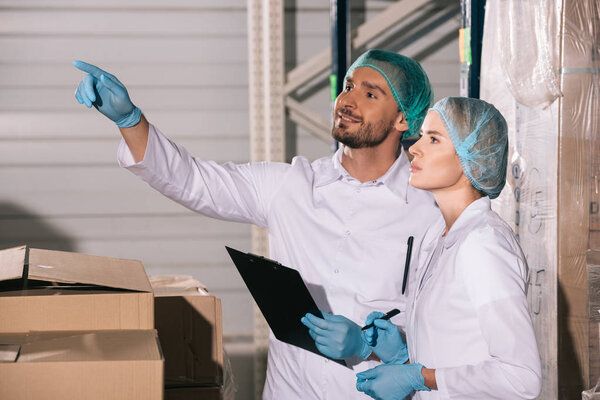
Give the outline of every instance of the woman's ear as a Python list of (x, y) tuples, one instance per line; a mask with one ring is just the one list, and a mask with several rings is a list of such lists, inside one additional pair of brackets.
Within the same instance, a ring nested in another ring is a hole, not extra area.
[(403, 113), (399, 111), (397, 116), (394, 122), (394, 128), (399, 131), (401, 132), (408, 131), (409, 129), (408, 123)]

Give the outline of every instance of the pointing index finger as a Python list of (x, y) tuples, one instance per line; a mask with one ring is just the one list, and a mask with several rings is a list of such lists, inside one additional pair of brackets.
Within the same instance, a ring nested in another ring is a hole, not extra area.
[(106, 72), (99, 68), (91, 64), (81, 61), (77, 60), (73, 62), (73, 64), (76, 68), (84, 72), (86, 72), (90, 74), (97, 79), (101, 79), (100, 78), (102, 74), (107, 74)]

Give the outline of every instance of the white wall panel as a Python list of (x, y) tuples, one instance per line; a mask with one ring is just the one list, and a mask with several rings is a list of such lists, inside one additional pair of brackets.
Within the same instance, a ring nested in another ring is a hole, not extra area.
[[(43, 219), (57, 230), (63, 232), (72, 232), (77, 231), (79, 240), (89, 240), (109, 238), (121, 240), (134, 238), (138, 240), (161, 237), (177, 238), (196, 237), (225, 237), (232, 236), (241, 237), (249, 233), (250, 229), (249, 225), (238, 223), (224, 223), (183, 209), (177, 213), (167, 214), (162, 213), (133, 215), (115, 215), (105, 214), (99, 217), (82, 215), (78, 216), (47, 217)], [(20, 216), (11, 217), (2, 215), (2, 227), (0, 234), (0, 241), (17, 240), (25, 240), (29, 238), (43, 238), (44, 232), (35, 232), (37, 221), (33, 218), (25, 220)]]
[[(246, 62), (226, 64), (205, 60), (204, 64), (181, 63), (176, 66), (178, 73), (164, 74), (165, 65), (169, 62), (163, 62), (159, 64), (146, 64), (142, 63), (130, 64), (103, 62), (102, 68), (108, 71), (118, 70), (119, 79), (129, 88), (148, 85), (150, 81), (153, 87), (226, 87), (230, 88), (247, 87), (248, 81)], [(73, 91), (73, 78), (79, 74), (84, 74), (74, 69), (70, 63), (41, 64), (19, 63), (0, 64), (0, 87), (46, 87), (50, 83), (55, 87), (65, 87)]]
[[(51, 112), (47, 111), (15, 112), (0, 111), (0, 140), (25, 139), (46, 139), (62, 140), (66, 138), (79, 139), (103, 139), (120, 137), (118, 129), (114, 123), (95, 111), (85, 109), (76, 102), (71, 111)], [(158, 108), (154, 110), (145, 108), (144, 112), (150, 122), (158, 126), (166, 134), (173, 139), (211, 137), (234, 138), (243, 137), (248, 138), (248, 113), (246, 109), (233, 112), (228, 109), (215, 110), (179, 111), (166, 111)]]
[[(156, 109), (174, 111), (214, 110), (227, 109), (233, 112), (241, 111), (247, 109), (248, 101), (245, 89), (227, 88), (208, 88), (204, 87), (190, 88), (182, 88), (178, 87), (164, 88), (130, 87), (132, 101), (142, 109)], [(75, 98), (73, 89), (37, 88), (5, 88), (0, 91), (0, 109), (8, 111), (31, 111), (41, 110), (59, 111), (72, 110), (76, 107), (73, 103), (78, 104)]]
[[(116, 157), (115, 152), (116, 144), (114, 139), (103, 140), (84, 138), (80, 140), (67, 139), (63, 140), (3, 140), (0, 145), (0, 167), (9, 166), (48, 166), (57, 164), (74, 166), (97, 165), (114, 165)], [(214, 155), (221, 155), (228, 158), (222, 161), (242, 161), (248, 159), (247, 152), (248, 142), (247, 137), (216, 137), (178, 140), (178, 144), (183, 145), (190, 153), (199, 157), (204, 154), (206, 158), (215, 159)]]
[(44, 9), (65, 9), (69, 10), (76, 9), (100, 10), (109, 8), (114, 9), (135, 9), (150, 10), (154, 9), (167, 10), (178, 9), (201, 10), (219, 9), (225, 11), (229, 11), (237, 9), (245, 10), (246, 5), (245, 0), (150, 0), (105, 0), (101, 1), (95, 0), (0, 0), (0, 7), (9, 9), (14, 8), (19, 9), (23, 8)]
[(146, 35), (166, 37), (207, 36), (215, 35), (231, 37), (240, 36), (244, 37), (246, 33), (246, 21), (245, 10), (230, 10), (227, 14), (227, 18), (221, 18), (224, 12), (209, 10), (146, 10), (142, 12), (138, 10), (117, 9), (109, 10), (96, 10), (91, 17), (89, 10), (9, 10), (3, 12), (0, 16), (0, 34), (32, 36), (44, 34), (77, 36), (81, 34), (85, 37), (110, 35), (137, 36)]
[[(3, 50), (0, 54), (0, 62), (5, 63), (69, 63), (73, 60), (78, 59), (100, 64), (108, 62), (117, 63), (163, 63), (173, 68), (170, 73), (176, 72), (176, 63), (200, 63), (207, 62), (238, 63), (247, 61), (245, 37), (189, 37), (165, 38), (158, 35), (131, 37), (107, 33), (103, 35), (87, 35), (65, 36), (42, 35), (36, 36), (17, 36), (5, 35), (0, 38), (0, 46)], [(112, 70), (118, 77), (118, 71)]]

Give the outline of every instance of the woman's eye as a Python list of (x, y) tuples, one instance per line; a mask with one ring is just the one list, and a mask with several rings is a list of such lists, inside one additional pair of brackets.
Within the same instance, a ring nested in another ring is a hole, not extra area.
[(431, 139), (431, 143), (437, 143), (439, 142), (436, 138), (432, 136)]

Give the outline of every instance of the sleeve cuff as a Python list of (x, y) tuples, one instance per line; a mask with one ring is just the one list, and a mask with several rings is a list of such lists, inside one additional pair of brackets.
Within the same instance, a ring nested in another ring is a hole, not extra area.
[(448, 387), (446, 381), (446, 370), (443, 368), (439, 369), (435, 369), (435, 375), (438, 395), (440, 399), (450, 399), (450, 396), (448, 391)]
[(129, 167), (136, 164), (131, 153), (129, 148), (122, 137), (118, 148), (117, 155), (118, 163), (120, 167), (125, 168)]
[(135, 161), (127, 144), (122, 137), (117, 152), (117, 158), (119, 166), (123, 168), (127, 168), (137, 166), (145, 166), (148, 162), (146, 160), (150, 158), (149, 154), (152, 150), (154, 145), (156, 132), (153, 125), (149, 124), (148, 140), (143, 160), (139, 162), (135, 162)]

